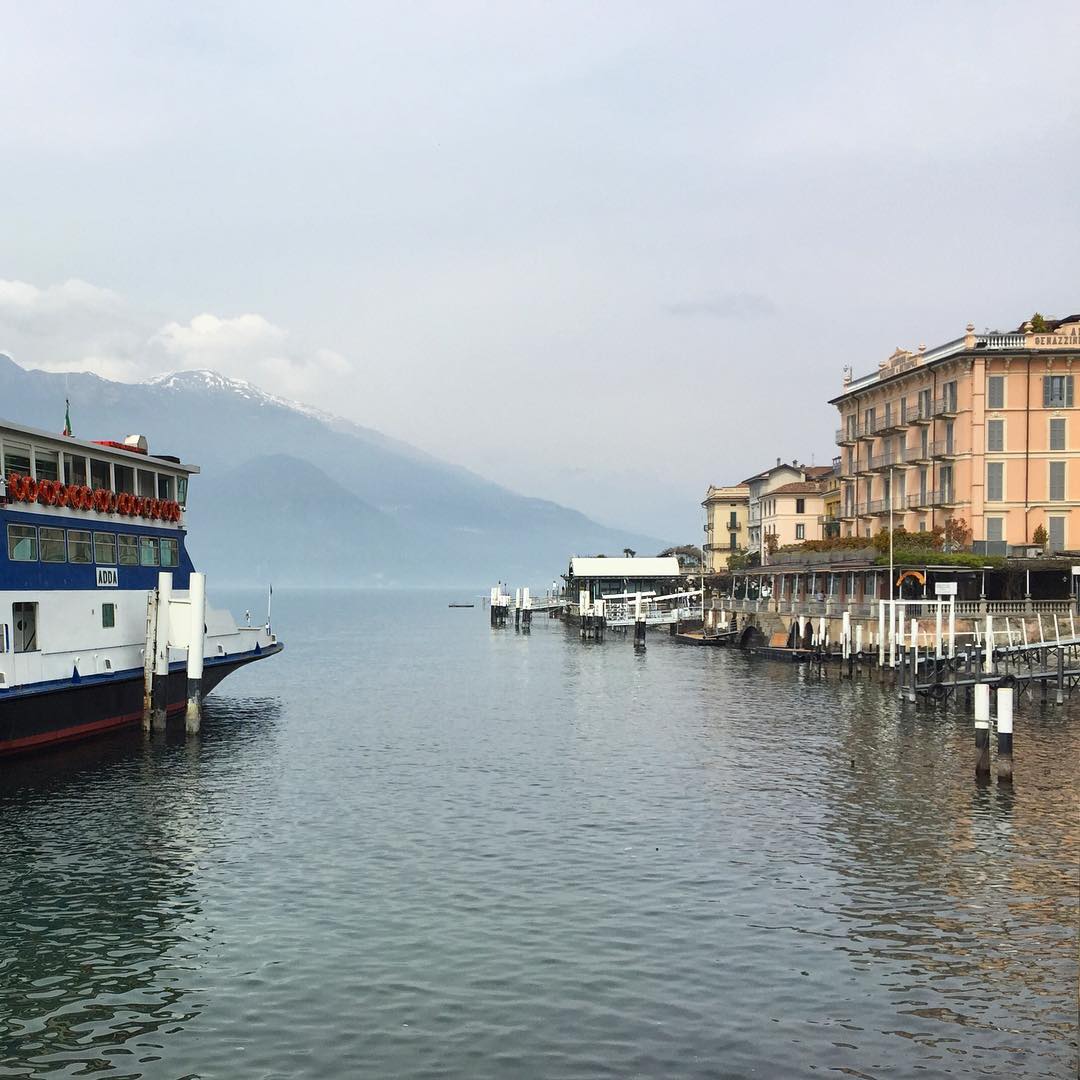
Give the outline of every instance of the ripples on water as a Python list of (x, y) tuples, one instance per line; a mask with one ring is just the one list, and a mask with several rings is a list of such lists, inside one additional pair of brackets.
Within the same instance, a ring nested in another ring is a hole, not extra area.
[(1015, 790), (974, 785), (970, 719), (902, 709), (873, 683), (822, 682), (793, 667), (653, 639), (642, 657), (622, 637), (585, 646), (555, 623), (537, 622), (531, 635), (489, 631), (483, 609), (448, 611), (443, 595), (282, 595), (275, 611), (287, 653), (230, 678), (210, 701), (202, 739), (145, 742), (138, 732), (0, 767), (0, 1076), (219, 1077), (428, 1076), (432, 1077), (759, 1076), (1076, 1076), (1079, 708), (1022, 707), (1017, 717)]

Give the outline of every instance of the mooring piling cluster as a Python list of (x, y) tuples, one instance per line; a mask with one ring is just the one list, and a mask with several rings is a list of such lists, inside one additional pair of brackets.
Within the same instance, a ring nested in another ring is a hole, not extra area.
[(144, 654), (144, 686), (142, 723), (145, 731), (164, 731), (170, 704), (170, 648), (186, 649), (185, 729), (190, 734), (198, 734), (201, 727), (206, 605), (205, 596), (205, 574), (191, 572), (187, 599), (175, 596), (173, 590), (173, 573), (159, 572), (157, 587), (148, 592)]

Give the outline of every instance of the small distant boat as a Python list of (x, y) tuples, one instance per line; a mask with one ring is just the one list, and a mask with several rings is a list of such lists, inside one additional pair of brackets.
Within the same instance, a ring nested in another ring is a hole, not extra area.
[(470, 603), (451, 603), (447, 606), (450, 608), (474, 608), (476, 604)]

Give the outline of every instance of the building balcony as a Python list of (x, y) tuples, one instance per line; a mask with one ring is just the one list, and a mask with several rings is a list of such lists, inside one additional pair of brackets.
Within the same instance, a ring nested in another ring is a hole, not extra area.
[(941, 498), (941, 494), (937, 491), (926, 491), (907, 496), (907, 505), (908, 509), (932, 508), (937, 506), (944, 505)]
[(934, 406), (935, 415), (946, 417), (955, 416), (959, 412), (957, 396), (949, 395), (935, 401)]
[(846, 426), (836, 431), (836, 436), (835, 440), (836, 444), (841, 446), (854, 444), (857, 440), (857, 425), (850, 429)]
[(940, 440), (933, 443), (931, 447), (931, 455), (936, 458), (953, 459), (961, 456), (954, 441), (944, 440)]
[(910, 451), (905, 447), (899, 453), (890, 452), (870, 457), (868, 464), (869, 471), (879, 471), (891, 468), (905, 467), (910, 463), (909, 459)]
[(876, 437), (877, 433), (875, 429), (875, 424), (862, 424), (858, 431), (858, 438), (861, 440), (872, 440)]
[(870, 512), (871, 516), (889, 515), (890, 511), (894, 513), (903, 513), (904, 509), (902, 497), (898, 496), (891, 500), (888, 498), (873, 500), (870, 504)]
[(884, 434), (889, 433), (896, 433), (904, 429), (907, 425), (907, 421), (905, 417), (903, 408), (898, 405), (896, 409), (890, 411), (882, 420), (880, 432)]
[(905, 406), (905, 416), (908, 424), (928, 424), (934, 419), (934, 412), (932, 403), (927, 405), (918, 404)]
[(921, 445), (910, 448), (909, 453), (909, 459), (911, 463), (920, 464), (930, 464), (933, 458), (933, 454), (932, 445), (928, 443), (924, 451)]

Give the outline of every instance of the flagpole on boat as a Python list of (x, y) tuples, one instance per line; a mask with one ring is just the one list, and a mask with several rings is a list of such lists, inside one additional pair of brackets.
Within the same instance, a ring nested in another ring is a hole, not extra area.
[(272, 600), (273, 592), (271, 583), (268, 587), (268, 598), (267, 611), (266, 628), (268, 635), (271, 631), (271, 620)]

